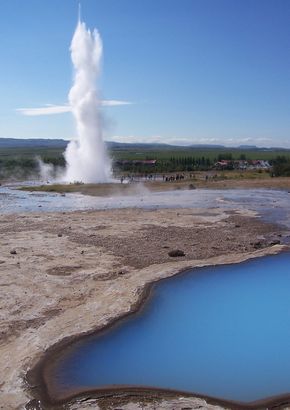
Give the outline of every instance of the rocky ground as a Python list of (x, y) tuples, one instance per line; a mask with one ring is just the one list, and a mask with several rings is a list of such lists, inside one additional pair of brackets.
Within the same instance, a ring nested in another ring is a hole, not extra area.
[[(43, 356), (46, 350), (66, 337), (71, 337), (103, 327), (113, 319), (126, 314), (139, 299), (146, 284), (174, 274), (187, 267), (236, 262), (255, 256), (278, 252), (280, 248), (281, 234), (276, 226), (263, 223), (252, 213), (241, 213), (219, 209), (164, 209), (149, 211), (138, 209), (117, 210), (5, 215), (0, 216), (0, 385), (1, 393), (0, 408), (7, 410), (22, 409), (33, 398), (34, 386), (29, 386), (26, 380), (26, 374)], [(159, 400), (157, 406), (149, 404), (140, 408), (217, 408), (193, 398), (175, 398), (175, 405)], [(98, 408), (95, 403), (77, 403), (67, 405), (72, 409)], [(118, 408), (127, 409), (139, 408), (139, 404), (129, 402)], [(185, 256), (170, 257), (168, 253), (174, 250), (181, 250)], [(27, 408), (40, 408), (35, 400)]]

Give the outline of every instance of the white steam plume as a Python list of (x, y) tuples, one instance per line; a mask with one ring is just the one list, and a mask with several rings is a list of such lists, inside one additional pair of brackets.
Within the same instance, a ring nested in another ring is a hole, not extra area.
[(102, 102), (99, 98), (96, 84), (100, 71), (102, 52), (102, 43), (99, 34), (95, 29), (92, 33), (86, 29), (86, 25), (79, 20), (70, 47), (72, 60), (75, 72), (74, 83), (69, 94), (69, 104), (76, 122), (77, 136), (77, 140), (70, 142), (65, 152), (65, 157), (67, 165), (65, 179), (68, 182), (81, 181), (85, 183), (101, 182), (105, 182), (110, 178), (111, 172), (111, 163), (107, 154), (103, 139), (101, 108)]

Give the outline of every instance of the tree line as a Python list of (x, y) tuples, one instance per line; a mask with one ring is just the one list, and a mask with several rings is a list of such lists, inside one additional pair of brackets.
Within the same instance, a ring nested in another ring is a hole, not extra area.
[[(188, 172), (199, 171), (207, 171), (213, 168), (218, 161), (227, 160), (229, 161), (228, 169), (233, 169), (234, 160), (232, 153), (219, 153), (216, 157), (196, 156), (175, 156), (171, 155), (169, 158), (159, 158), (154, 165), (148, 165), (141, 162), (127, 160), (123, 164), (118, 161), (112, 161), (113, 170), (114, 174), (123, 173), (140, 174)], [(4, 179), (14, 175), (22, 179), (32, 177), (38, 173), (39, 169), (39, 165), (36, 158), (17, 157), (6, 157), (0, 157), (0, 178)], [(279, 155), (269, 160), (269, 162), (272, 166), (271, 173), (274, 176), (290, 176), (290, 157)], [(59, 167), (65, 167), (65, 160), (62, 154), (58, 156), (41, 156), (42, 162)], [(246, 155), (241, 153), (239, 160), (247, 160)]]
[(272, 172), (273, 176), (290, 176), (290, 159), (285, 156), (277, 156), (272, 162)]

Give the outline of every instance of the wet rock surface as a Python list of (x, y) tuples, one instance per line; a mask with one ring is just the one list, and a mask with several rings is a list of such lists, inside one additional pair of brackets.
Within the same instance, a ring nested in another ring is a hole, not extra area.
[(90, 410), (88, 409), (102, 410), (175, 410), (216, 410), (225, 409), (225, 407), (207, 403), (204, 399), (183, 397), (177, 398), (168, 397), (163, 399), (159, 398), (140, 399), (132, 397), (130, 398), (118, 397), (117, 399), (111, 398), (110, 399), (96, 400), (91, 398), (74, 404), (68, 405), (67, 410)]

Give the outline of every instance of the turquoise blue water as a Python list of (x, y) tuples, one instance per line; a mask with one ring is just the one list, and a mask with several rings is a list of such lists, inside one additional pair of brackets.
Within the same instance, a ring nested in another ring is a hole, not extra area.
[(228, 399), (247, 402), (290, 392), (290, 253), (284, 253), (279, 255), (256, 259), (242, 264), (212, 267), (193, 270), (161, 282), (154, 286), (152, 297), (140, 313), (132, 316), (98, 337), (94, 336), (79, 342), (67, 353), (59, 363), (53, 379), (61, 392), (72, 387), (100, 387), (114, 385), (137, 385), (176, 389)]

